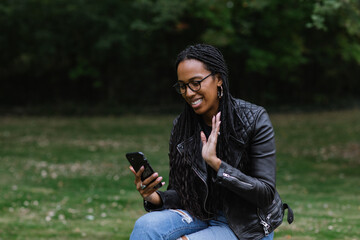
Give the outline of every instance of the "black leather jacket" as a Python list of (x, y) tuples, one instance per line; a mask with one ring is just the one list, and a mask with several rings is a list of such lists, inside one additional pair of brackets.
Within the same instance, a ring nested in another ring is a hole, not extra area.
[[(226, 193), (223, 200), (223, 211), (228, 220), (229, 225), (239, 239), (247, 239), (256, 240), (262, 238), (271, 232), (282, 223), (284, 210), (288, 206), (282, 203), (280, 197), (275, 188), (276, 167), (275, 152), (275, 144), (273, 128), (267, 113), (264, 108), (239, 99), (234, 99), (234, 126), (238, 136), (231, 136), (231, 142), (232, 156), (236, 161), (235, 165), (232, 166), (223, 161), (217, 173), (216, 177), (213, 181), (227, 189)], [(206, 167), (204, 159), (197, 159), (193, 169), (197, 175), (200, 186), (199, 190), (205, 205), (208, 194)], [(163, 203), (162, 209), (167, 209), (182, 208), (176, 191), (172, 187), (170, 178), (168, 190), (164, 192), (158, 191)], [(188, 150), (183, 147), (185, 142), (193, 141), (192, 137), (177, 145), (178, 152), (182, 153)], [(155, 209), (149, 204), (145, 202), (145, 209), (148, 211), (161, 209)], [(292, 212), (290, 208), (288, 220), (290, 224), (293, 219)]]

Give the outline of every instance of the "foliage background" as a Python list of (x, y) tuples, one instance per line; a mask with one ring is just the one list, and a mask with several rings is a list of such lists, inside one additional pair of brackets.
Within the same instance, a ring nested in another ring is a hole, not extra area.
[(173, 64), (178, 52), (191, 44), (204, 42), (215, 45), (222, 50), (229, 65), (231, 90), (234, 96), (249, 100), (265, 106), (331, 105), (359, 101), (358, 90), (360, 86), (360, 3), (356, 0), (291, 0), (287, 1), (245, 0), (232, 1), (218, 0), (101, 0), (2, 0), (0, 4), (0, 109), (41, 106), (61, 111), (61, 107), (88, 106), (87, 110), (114, 107), (126, 111), (129, 107), (143, 105), (169, 108), (182, 101), (170, 89), (177, 77)]

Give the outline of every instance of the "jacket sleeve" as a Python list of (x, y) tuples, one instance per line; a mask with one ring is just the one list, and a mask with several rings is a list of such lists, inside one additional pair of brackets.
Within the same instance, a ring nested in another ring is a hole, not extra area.
[(144, 201), (144, 206), (145, 210), (149, 212), (152, 211), (158, 211), (166, 209), (173, 209), (182, 208), (179, 206), (181, 206), (179, 198), (177, 193), (175, 190), (167, 188), (169, 189), (165, 191), (157, 191), (162, 201), (162, 206), (156, 206), (150, 203), (151, 202)]
[(248, 154), (249, 160), (249, 164), (251, 164), (249, 173), (245, 174), (238, 169), (222, 161), (220, 168), (217, 173), (216, 182), (232, 191), (246, 200), (252, 203), (256, 204), (256, 206), (260, 208), (265, 207), (273, 201), (275, 190), (276, 166), (274, 131), (268, 115), (263, 108), (255, 119), (254, 128), (254, 133), (249, 141), (249, 150)]
[[(157, 191), (160, 197), (162, 202), (162, 206), (156, 206), (150, 203), (151, 202), (144, 201), (144, 207), (146, 211), (157, 211), (165, 209), (176, 209), (181, 208), (181, 206), (180, 199), (176, 191), (173, 187), (173, 179), (169, 179), (169, 183), (168, 187), (166, 191)], [(173, 137), (173, 133), (175, 124), (176, 125), (178, 118), (176, 118), (173, 123), (173, 127), (170, 138), (169, 147), (169, 152), (170, 170), (171, 172), (171, 163), (173, 154), (171, 152), (173, 142), (174, 144)]]

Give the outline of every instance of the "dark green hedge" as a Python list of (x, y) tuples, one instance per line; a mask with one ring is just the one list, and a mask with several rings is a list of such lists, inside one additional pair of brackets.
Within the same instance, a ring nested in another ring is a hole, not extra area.
[(298, 104), (330, 104), (335, 101), (358, 98), (360, 86), (360, 5), (358, 0), (320, 0), (316, 1), (298, 0), (249, 0), (245, 1), (201, 0), (92, 0), (1, 0), (0, 8), (0, 106), (16, 106), (69, 103), (88, 104), (135, 105), (142, 104), (153, 105), (178, 103), (179, 99), (171, 88), (176, 76), (173, 64), (177, 53), (189, 44), (203, 42), (215, 45), (222, 50), (229, 65), (231, 86), (233, 95), (265, 105)]

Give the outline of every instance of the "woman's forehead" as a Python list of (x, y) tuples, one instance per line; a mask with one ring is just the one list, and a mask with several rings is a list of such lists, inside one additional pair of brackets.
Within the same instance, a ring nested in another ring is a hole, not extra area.
[(198, 75), (202, 76), (204, 74), (210, 73), (209, 72), (205, 67), (204, 63), (198, 60), (194, 59), (187, 59), (189, 60), (185, 60), (179, 63), (177, 70), (178, 77), (182, 76), (190, 77), (188, 76), (193, 77), (190, 75)]

